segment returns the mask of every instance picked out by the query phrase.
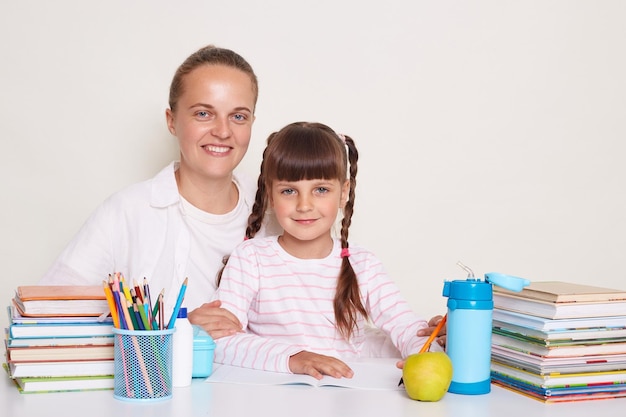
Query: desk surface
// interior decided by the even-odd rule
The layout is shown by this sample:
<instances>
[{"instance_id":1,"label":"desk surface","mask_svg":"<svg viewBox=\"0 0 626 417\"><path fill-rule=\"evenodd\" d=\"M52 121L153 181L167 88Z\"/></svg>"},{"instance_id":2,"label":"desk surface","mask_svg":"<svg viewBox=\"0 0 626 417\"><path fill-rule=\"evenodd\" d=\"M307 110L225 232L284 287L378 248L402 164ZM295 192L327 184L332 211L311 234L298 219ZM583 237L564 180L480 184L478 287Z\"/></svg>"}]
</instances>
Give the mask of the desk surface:
<instances>
[{"instance_id":1,"label":"desk surface","mask_svg":"<svg viewBox=\"0 0 626 417\"><path fill-rule=\"evenodd\" d=\"M443 416L483 417L496 416L505 417L552 416L585 417L592 415L610 415L626 408L626 398L557 404L545 404L493 385L491 393L477 396L468 396L447 393L443 399L434 403L424 403L411 400L401 391L369 391L340 388L318 388L302 386L261 386L207 383L202 380L195 380L190 387L174 388L172 399L150 403L133 403L114 399L112 390L101 391L33 394L20 394L14 384L3 372L0 388L0 401L3 416L28 417L49 416L61 411L64 417L133 416L149 417L186 416L227 416L316 417L339 416L379 417L422 416L434 417Z\"/></svg>"}]
</instances>

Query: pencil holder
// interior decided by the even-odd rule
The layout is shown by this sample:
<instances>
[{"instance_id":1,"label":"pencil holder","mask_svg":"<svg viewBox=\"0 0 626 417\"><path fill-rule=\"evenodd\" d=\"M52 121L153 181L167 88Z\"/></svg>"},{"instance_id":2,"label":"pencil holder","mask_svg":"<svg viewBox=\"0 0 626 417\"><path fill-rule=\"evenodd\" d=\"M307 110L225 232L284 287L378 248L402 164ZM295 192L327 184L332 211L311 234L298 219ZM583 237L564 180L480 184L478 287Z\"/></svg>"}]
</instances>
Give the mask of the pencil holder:
<instances>
[{"instance_id":1,"label":"pencil holder","mask_svg":"<svg viewBox=\"0 0 626 417\"><path fill-rule=\"evenodd\" d=\"M171 329L156 331L133 331L114 328L114 398L129 401L157 401L172 398L172 340L175 329Z\"/></svg>"}]
</instances>

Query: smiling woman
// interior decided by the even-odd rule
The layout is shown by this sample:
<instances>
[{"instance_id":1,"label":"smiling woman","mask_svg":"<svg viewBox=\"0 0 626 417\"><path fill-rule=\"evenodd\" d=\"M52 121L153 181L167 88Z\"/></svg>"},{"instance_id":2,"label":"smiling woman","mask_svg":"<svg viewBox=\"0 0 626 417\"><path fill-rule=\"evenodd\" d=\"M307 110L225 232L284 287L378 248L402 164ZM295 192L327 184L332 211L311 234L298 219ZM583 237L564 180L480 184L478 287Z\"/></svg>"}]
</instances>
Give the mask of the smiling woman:
<instances>
[{"instance_id":1,"label":"smiling woman","mask_svg":"<svg viewBox=\"0 0 626 417\"><path fill-rule=\"evenodd\" d=\"M199 209L215 214L224 214L230 212L236 205L238 192L231 178L234 169L238 166L247 151L250 140L256 99L253 83L249 75L237 69L224 65L204 65L188 73L183 84L184 94L166 110L166 117L169 131L178 138L180 150L180 166L176 173L177 184L182 197ZM215 198L224 192L224 198Z\"/></svg>"},{"instance_id":2,"label":"smiling woman","mask_svg":"<svg viewBox=\"0 0 626 417\"><path fill-rule=\"evenodd\" d=\"M121 272L130 277L146 277L153 288L163 288L166 294L174 294L186 278L190 276L185 304L190 311L190 321L202 325L216 337L237 331L240 327L236 318L219 307L219 303L205 304L215 291L217 270L222 266L222 258L243 240L248 216L252 208L255 189L253 182L233 173L248 149L258 92L257 78L247 61L232 50L207 46L190 55L177 70L171 83L169 105L166 114L168 130L179 140L180 160L172 162L151 180L132 185L108 198L91 216L41 280L40 284L66 284L99 285L108 273ZM169 303L164 308L172 312L174 297L166 297Z\"/></svg>"}]
</instances>

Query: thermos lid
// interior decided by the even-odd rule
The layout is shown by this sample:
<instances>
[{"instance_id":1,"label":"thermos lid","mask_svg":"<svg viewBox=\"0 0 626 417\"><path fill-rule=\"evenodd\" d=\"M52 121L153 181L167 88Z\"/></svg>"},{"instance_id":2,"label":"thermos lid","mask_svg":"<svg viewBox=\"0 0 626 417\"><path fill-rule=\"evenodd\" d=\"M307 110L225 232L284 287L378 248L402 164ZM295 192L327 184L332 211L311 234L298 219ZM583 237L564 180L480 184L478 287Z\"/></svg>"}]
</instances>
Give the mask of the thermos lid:
<instances>
[{"instance_id":1,"label":"thermos lid","mask_svg":"<svg viewBox=\"0 0 626 417\"><path fill-rule=\"evenodd\" d=\"M465 280L444 281L443 295L451 299L479 301L492 301L492 284L506 289L512 291L517 292L521 291L524 287L530 284L530 281L526 279L495 272L485 274L485 281L472 277Z\"/></svg>"},{"instance_id":2,"label":"thermos lid","mask_svg":"<svg viewBox=\"0 0 626 417\"><path fill-rule=\"evenodd\" d=\"M490 283L474 278L468 278L470 279L463 280L445 281L444 283L443 296L449 297L450 299L480 301L492 301L492 287Z\"/></svg>"},{"instance_id":3,"label":"thermos lid","mask_svg":"<svg viewBox=\"0 0 626 417\"><path fill-rule=\"evenodd\" d=\"M521 291L524 287L529 285L530 281L526 279L504 274L495 272L485 274L485 280L495 285L511 291L517 292Z\"/></svg>"}]
</instances>

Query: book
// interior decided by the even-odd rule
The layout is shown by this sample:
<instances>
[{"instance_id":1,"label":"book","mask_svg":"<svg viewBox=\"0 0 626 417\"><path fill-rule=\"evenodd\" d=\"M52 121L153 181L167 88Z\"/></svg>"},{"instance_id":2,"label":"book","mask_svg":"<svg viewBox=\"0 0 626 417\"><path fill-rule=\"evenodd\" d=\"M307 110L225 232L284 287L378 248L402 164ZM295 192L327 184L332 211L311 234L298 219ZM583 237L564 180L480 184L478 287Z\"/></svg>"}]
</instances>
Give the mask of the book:
<instances>
[{"instance_id":1,"label":"book","mask_svg":"<svg viewBox=\"0 0 626 417\"><path fill-rule=\"evenodd\" d=\"M575 357L555 358L542 358L535 355L530 355L500 347L494 347L492 350L492 361L522 369L539 375L555 373L569 373L592 372L611 371L626 370L626 354L608 355L595 355L579 358Z\"/></svg>"},{"instance_id":2,"label":"book","mask_svg":"<svg viewBox=\"0 0 626 417\"><path fill-rule=\"evenodd\" d=\"M101 316L43 316L39 317L23 316L22 317L13 300L12 304L7 307L7 311L10 322L16 324L66 324L81 323L90 324L107 323L112 324L113 322L110 316L103 317Z\"/></svg>"},{"instance_id":3,"label":"book","mask_svg":"<svg viewBox=\"0 0 626 417\"><path fill-rule=\"evenodd\" d=\"M507 358L525 363L528 366L534 366L547 372L556 372L555 369L564 366L575 365L588 366L591 371L596 364L606 363L615 364L620 369L626 362L626 353L610 354L604 354L581 356L549 357L545 357L509 347L492 344L492 357Z\"/></svg>"},{"instance_id":4,"label":"book","mask_svg":"<svg viewBox=\"0 0 626 417\"><path fill-rule=\"evenodd\" d=\"M494 333L492 336L492 347L499 346L543 357L559 357L599 355L620 354L626 354L626 342L614 342L606 343L599 339L586 344L549 346L524 340L509 337Z\"/></svg>"},{"instance_id":5,"label":"book","mask_svg":"<svg viewBox=\"0 0 626 417\"><path fill-rule=\"evenodd\" d=\"M626 328L626 315L622 315L602 317L584 317L568 319L552 319L534 316L502 309L498 308L494 308L493 313L493 318L494 322L498 321L541 331L560 331L582 329L613 328Z\"/></svg>"},{"instance_id":6,"label":"book","mask_svg":"<svg viewBox=\"0 0 626 417\"><path fill-rule=\"evenodd\" d=\"M27 377L13 379L21 393L38 393L47 392L70 391L82 391L95 390L114 389L114 379L113 375L105 375L101 376L67 377L33 378Z\"/></svg>"},{"instance_id":7,"label":"book","mask_svg":"<svg viewBox=\"0 0 626 417\"><path fill-rule=\"evenodd\" d=\"M61 346L7 347L7 362L34 362L39 361L43 362L56 361L98 360L114 359L114 347L112 343L111 345L83 345Z\"/></svg>"},{"instance_id":8,"label":"book","mask_svg":"<svg viewBox=\"0 0 626 417\"><path fill-rule=\"evenodd\" d=\"M7 347L18 347L41 346L60 346L83 345L110 345L114 343L113 336L95 336L91 337L61 337L39 338L6 338Z\"/></svg>"},{"instance_id":9,"label":"book","mask_svg":"<svg viewBox=\"0 0 626 417\"><path fill-rule=\"evenodd\" d=\"M40 325L34 324L30 325L18 324L9 324L9 336L12 338L26 338L49 337L78 337L101 336L109 336L113 334L113 326L111 322L106 323L98 323L94 324L78 323L54 324L48 324Z\"/></svg>"},{"instance_id":10,"label":"book","mask_svg":"<svg viewBox=\"0 0 626 417\"><path fill-rule=\"evenodd\" d=\"M559 303L527 298L519 294L511 294L493 291L493 296L494 308L516 312L530 315L552 319L563 319L618 316L626 316L626 300L598 302L565 302Z\"/></svg>"},{"instance_id":11,"label":"book","mask_svg":"<svg viewBox=\"0 0 626 417\"><path fill-rule=\"evenodd\" d=\"M554 373L541 375L537 374L496 362L492 362L491 367L491 372L523 381L529 384L544 388L565 388L569 386L600 385L612 385L626 382L626 370L576 373Z\"/></svg>"},{"instance_id":12,"label":"book","mask_svg":"<svg viewBox=\"0 0 626 417\"><path fill-rule=\"evenodd\" d=\"M548 331L544 331L522 327L493 320L493 333L529 341L545 345L584 344L599 340L607 342L626 341L626 328L596 328Z\"/></svg>"},{"instance_id":13,"label":"book","mask_svg":"<svg viewBox=\"0 0 626 417\"><path fill-rule=\"evenodd\" d=\"M396 358L388 361L355 362L347 363L354 372L354 376L350 378L335 378L325 375L320 381L308 375L281 373L264 371L221 364L216 364L213 373L205 381L209 383L227 383L261 385L307 385L313 387L338 387L371 390L403 390L404 388L398 384L403 372L395 366Z\"/></svg>"},{"instance_id":14,"label":"book","mask_svg":"<svg viewBox=\"0 0 626 417\"><path fill-rule=\"evenodd\" d=\"M546 403L556 403L608 399L626 397L626 384L622 384L591 386L576 386L561 388L542 388L511 377L494 372L491 375L491 380L493 384L533 399Z\"/></svg>"},{"instance_id":15,"label":"book","mask_svg":"<svg viewBox=\"0 0 626 417\"><path fill-rule=\"evenodd\" d=\"M8 363L8 368L9 374L12 378L23 377L70 377L89 376L114 375L114 360L104 360L102 361L72 361L50 362L28 362Z\"/></svg>"},{"instance_id":16,"label":"book","mask_svg":"<svg viewBox=\"0 0 626 417\"><path fill-rule=\"evenodd\" d=\"M492 290L497 293L508 294L535 300L539 300L558 303L565 302L596 302L619 301L626 301L626 291L622 290L560 281L534 281L528 286L524 288L519 292L515 292L496 286Z\"/></svg>"},{"instance_id":17,"label":"book","mask_svg":"<svg viewBox=\"0 0 626 417\"><path fill-rule=\"evenodd\" d=\"M19 286L16 291L13 301L22 316L98 316L110 310L102 286L69 286L65 285L57 286Z\"/></svg>"}]
</instances>

